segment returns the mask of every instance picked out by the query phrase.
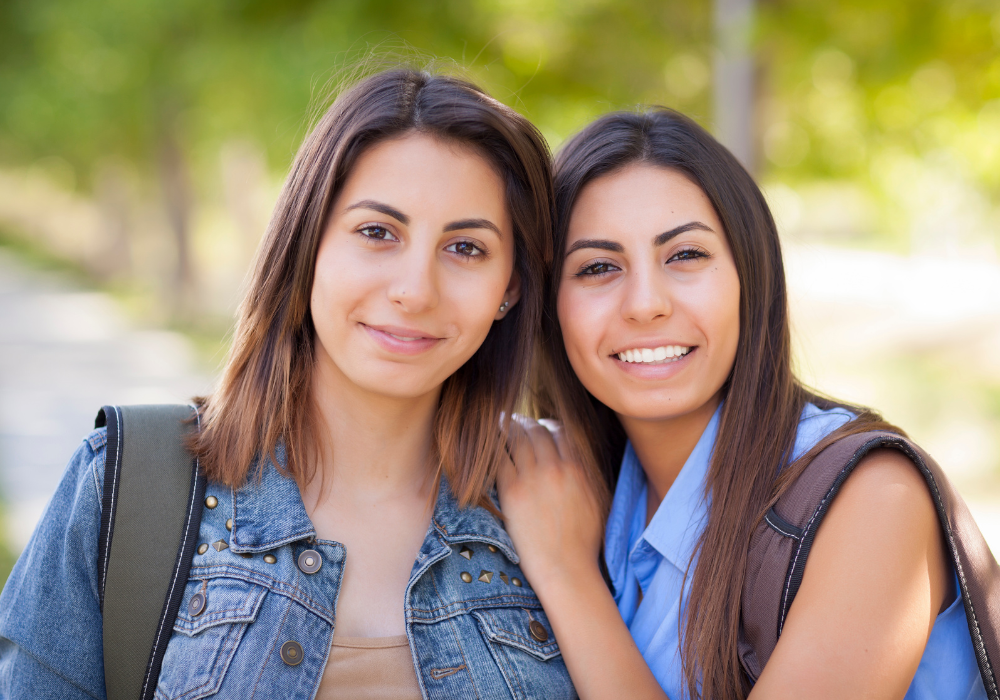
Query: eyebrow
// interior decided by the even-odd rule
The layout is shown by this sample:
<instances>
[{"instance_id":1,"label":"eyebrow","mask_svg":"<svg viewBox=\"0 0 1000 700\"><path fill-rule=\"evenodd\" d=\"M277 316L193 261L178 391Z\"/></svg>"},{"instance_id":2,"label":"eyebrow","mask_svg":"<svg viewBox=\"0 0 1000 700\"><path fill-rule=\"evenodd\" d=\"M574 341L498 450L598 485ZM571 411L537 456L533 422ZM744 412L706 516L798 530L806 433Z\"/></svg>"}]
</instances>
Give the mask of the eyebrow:
<instances>
[{"instance_id":1,"label":"eyebrow","mask_svg":"<svg viewBox=\"0 0 1000 700\"><path fill-rule=\"evenodd\" d=\"M393 207L383 203L374 200L366 199L355 203L345 208L344 212L356 209L367 209L379 212L395 219L404 225L408 225L410 221L409 217Z\"/></svg>"},{"instance_id":2,"label":"eyebrow","mask_svg":"<svg viewBox=\"0 0 1000 700\"><path fill-rule=\"evenodd\" d=\"M660 234L655 237L653 243L653 247L660 247L678 235L685 232L693 230L703 230L709 232L715 232L712 228L701 222L697 221L692 221Z\"/></svg>"},{"instance_id":3,"label":"eyebrow","mask_svg":"<svg viewBox=\"0 0 1000 700\"><path fill-rule=\"evenodd\" d=\"M624 253L624 246L618 242L604 239L582 239L573 243L568 249L566 255L581 249L596 249L619 253ZM660 247L676 236L691 230L704 230L710 232L715 232L712 228L698 221L692 221L660 234L653 239L653 247Z\"/></svg>"},{"instance_id":4,"label":"eyebrow","mask_svg":"<svg viewBox=\"0 0 1000 700\"><path fill-rule=\"evenodd\" d=\"M606 250L611 252L624 253L624 246L617 242L603 239L582 239L573 243L566 252L567 256L577 250L584 249L591 249Z\"/></svg>"},{"instance_id":5,"label":"eyebrow","mask_svg":"<svg viewBox=\"0 0 1000 700\"><path fill-rule=\"evenodd\" d=\"M395 219L405 225L410 223L411 218L392 206L374 200L366 199L355 203L345 208L344 212L356 209L367 209L379 212ZM494 231L499 237L503 238L503 234L497 225L487 219L481 218L470 218L452 222L446 225L443 230L447 232L471 229L485 229Z\"/></svg>"},{"instance_id":6,"label":"eyebrow","mask_svg":"<svg viewBox=\"0 0 1000 700\"><path fill-rule=\"evenodd\" d=\"M448 224L444 227L444 231L447 232L470 229L485 229L494 231L502 240L503 235L498 226L487 219L479 218L474 219L465 219L456 221Z\"/></svg>"}]
</instances>

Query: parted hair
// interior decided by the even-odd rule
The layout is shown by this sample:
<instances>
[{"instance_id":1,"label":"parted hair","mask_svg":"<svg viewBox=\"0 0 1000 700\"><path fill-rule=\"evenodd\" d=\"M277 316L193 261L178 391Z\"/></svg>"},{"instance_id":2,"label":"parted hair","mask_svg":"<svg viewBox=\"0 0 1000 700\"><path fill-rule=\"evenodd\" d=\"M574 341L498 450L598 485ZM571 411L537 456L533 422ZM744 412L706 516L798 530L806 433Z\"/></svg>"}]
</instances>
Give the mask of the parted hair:
<instances>
[{"instance_id":1,"label":"parted hair","mask_svg":"<svg viewBox=\"0 0 1000 700\"><path fill-rule=\"evenodd\" d=\"M191 444L208 478L236 486L245 482L256 459L267 456L275 460L279 444L285 452L283 469L302 484L312 477L321 448L311 386L315 352L315 332L310 313L310 298L318 246L334 201L360 156L375 144L416 131L474 149L500 175L514 231L515 271L520 280L522 297L502 321L495 322L481 348L444 383L434 424L434 452L459 503L490 506L488 494L504 452L508 418L522 399L542 307L542 280L551 256L552 192L550 158L544 139L529 121L470 83L456 77L400 68L374 74L341 93L320 119L299 150L256 256L248 289L238 311L234 338L218 389L201 400L202 428Z\"/></svg>"},{"instance_id":2,"label":"parted hair","mask_svg":"<svg viewBox=\"0 0 1000 700\"><path fill-rule=\"evenodd\" d=\"M740 285L739 338L735 360L723 388L723 404L718 435L707 478L705 497L710 500L708 521L685 575L692 580L681 632L681 655L689 697L722 700L744 699L750 690L737 653L742 590L750 538L760 520L816 453L838 438L860 431L878 429L900 432L871 410L834 401L808 390L793 374L786 284L778 232L762 192L736 158L693 120L666 108L653 108L643 113L617 112L600 117L567 142L555 160L556 221L554 231L554 261L548 278L536 394L538 414L562 418L573 448L605 495L614 487L626 441L624 429L612 410L590 394L576 377L566 354L556 310L560 272L564 261L569 220L577 197L589 182L638 162L680 172L703 190L721 221L734 259ZM808 401L823 409L844 405L858 416L789 466L801 411Z\"/></svg>"}]
</instances>

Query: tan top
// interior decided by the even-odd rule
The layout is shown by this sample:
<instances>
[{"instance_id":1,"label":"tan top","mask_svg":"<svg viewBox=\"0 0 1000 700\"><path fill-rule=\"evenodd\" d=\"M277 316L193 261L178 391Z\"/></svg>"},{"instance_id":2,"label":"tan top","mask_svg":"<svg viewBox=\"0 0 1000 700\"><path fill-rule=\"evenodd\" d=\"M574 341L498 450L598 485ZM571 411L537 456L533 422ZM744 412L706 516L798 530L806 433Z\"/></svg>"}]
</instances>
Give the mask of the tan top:
<instances>
[{"instance_id":1,"label":"tan top","mask_svg":"<svg viewBox=\"0 0 1000 700\"><path fill-rule=\"evenodd\" d=\"M367 638L349 637L339 637L334 635L329 658L315 700L422 700L407 637L403 636Z\"/></svg>"}]
</instances>

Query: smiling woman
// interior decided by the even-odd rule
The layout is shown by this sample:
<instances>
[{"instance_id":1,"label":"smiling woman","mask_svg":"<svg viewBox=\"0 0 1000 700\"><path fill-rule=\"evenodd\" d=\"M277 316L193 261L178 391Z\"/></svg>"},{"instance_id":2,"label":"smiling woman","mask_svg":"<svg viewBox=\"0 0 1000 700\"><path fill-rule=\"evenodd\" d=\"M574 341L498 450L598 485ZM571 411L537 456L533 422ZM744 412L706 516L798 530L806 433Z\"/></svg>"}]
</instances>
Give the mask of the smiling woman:
<instances>
[{"instance_id":1,"label":"smiling woman","mask_svg":"<svg viewBox=\"0 0 1000 700\"><path fill-rule=\"evenodd\" d=\"M197 400L201 428L189 445L209 479L199 541L157 683L146 684L143 698L283 698L309 700L380 698L573 698L575 694L558 643L499 518L491 487L504 458L510 417L522 399L542 307L541 283L551 251L552 188L546 144L530 123L477 88L454 78L399 69L375 75L340 95L301 147L260 248L222 380L213 395ZM97 561L107 436L103 428L88 436L0 597L0 694L4 697L106 698Z\"/></svg>"},{"instance_id":2,"label":"smiling woman","mask_svg":"<svg viewBox=\"0 0 1000 700\"><path fill-rule=\"evenodd\" d=\"M499 485L508 530L556 632L579 696L728 700L767 698L905 698L909 700L997 698L996 666L1000 660L1000 570L963 505L931 459L873 411L831 400L802 386L792 371L785 281L778 233L760 190L732 154L690 119L667 109L639 113L605 115L568 141L556 161L556 248L548 292L537 411L562 423L524 421L528 439L518 440Z\"/></svg>"}]
</instances>

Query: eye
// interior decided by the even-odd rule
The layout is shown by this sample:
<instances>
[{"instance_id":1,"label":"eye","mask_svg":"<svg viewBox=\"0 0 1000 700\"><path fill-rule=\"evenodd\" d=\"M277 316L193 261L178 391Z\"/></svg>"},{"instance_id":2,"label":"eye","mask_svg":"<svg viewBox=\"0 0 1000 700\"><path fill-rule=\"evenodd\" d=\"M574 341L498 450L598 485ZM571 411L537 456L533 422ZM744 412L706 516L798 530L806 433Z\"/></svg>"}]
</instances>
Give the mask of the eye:
<instances>
[{"instance_id":1,"label":"eye","mask_svg":"<svg viewBox=\"0 0 1000 700\"><path fill-rule=\"evenodd\" d=\"M685 248L677 252L668 259L667 262L678 261L683 261L694 260L700 258L705 258L710 257L707 252L698 248L691 247L689 248Z\"/></svg>"},{"instance_id":2,"label":"eye","mask_svg":"<svg viewBox=\"0 0 1000 700\"><path fill-rule=\"evenodd\" d=\"M617 266L607 261L597 261L585 266L578 271L575 276L579 277L590 276L601 276L619 270Z\"/></svg>"},{"instance_id":3,"label":"eye","mask_svg":"<svg viewBox=\"0 0 1000 700\"><path fill-rule=\"evenodd\" d=\"M380 225L374 224L369 224L358 229L358 233L368 239L382 241L394 241L398 240L388 229Z\"/></svg>"},{"instance_id":4,"label":"eye","mask_svg":"<svg viewBox=\"0 0 1000 700\"><path fill-rule=\"evenodd\" d=\"M484 255L484 251L471 241L459 241L449 245L444 249L447 251L456 253L459 255L467 257L476 257Z\"/></svg>"}]
</instances>

